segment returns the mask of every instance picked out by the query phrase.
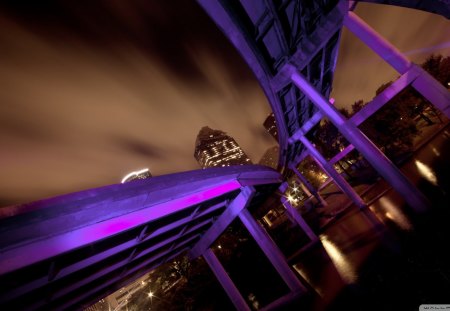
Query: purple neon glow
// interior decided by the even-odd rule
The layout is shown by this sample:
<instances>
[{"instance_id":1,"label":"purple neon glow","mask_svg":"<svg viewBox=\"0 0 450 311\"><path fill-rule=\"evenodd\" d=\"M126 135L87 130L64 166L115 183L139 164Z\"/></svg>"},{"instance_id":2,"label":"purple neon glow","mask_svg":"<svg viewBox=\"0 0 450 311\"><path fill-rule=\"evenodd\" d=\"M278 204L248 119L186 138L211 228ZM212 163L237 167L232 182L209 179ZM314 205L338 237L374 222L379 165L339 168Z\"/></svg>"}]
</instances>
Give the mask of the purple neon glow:
<instances>
[{"instance_id":1,"label":"purple neon glow","mask_svg":"<svg viewBox=\"0 0 450 311\"><path fill-rule=\"evenodd\" d=\"M3 274L68 251L75 248L89 244L112 235L132 228L145 223L168 215L188 207L208 200L241 188L241 184L236 180L232 180L182 197L174 199L127 214L70 232L28 245L27 250L28 256L23 256L23 249L20 247L16 248L2 254L0 261L0 274ZM121 204L127 204L126 200Z\"/></svg>"}]
</instances>

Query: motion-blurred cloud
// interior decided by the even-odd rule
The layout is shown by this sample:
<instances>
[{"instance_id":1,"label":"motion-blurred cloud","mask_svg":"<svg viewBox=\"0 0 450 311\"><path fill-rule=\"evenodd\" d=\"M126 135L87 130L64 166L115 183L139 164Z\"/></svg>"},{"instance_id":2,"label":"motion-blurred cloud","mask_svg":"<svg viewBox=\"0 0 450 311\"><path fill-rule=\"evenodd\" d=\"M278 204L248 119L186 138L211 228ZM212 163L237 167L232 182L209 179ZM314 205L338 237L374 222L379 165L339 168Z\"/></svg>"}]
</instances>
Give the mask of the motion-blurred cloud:
<instances>
[{"instance_id":1,"label":"motion-blurred cloud","mask_svg":"<svg viewBox=\"0 0 450 311\"><path fill-rule=\"evenodd\" d=\"M192 1L150 1L146 0L120 1L48 1L3 1L0 8L0 206L18 203L118 182L129 171L149 167L152 174L157 175L199 168L193 156L195 138L200 128L205 125L222 130L233 136L253 161L257 162L267 148L273 145L273 139L262 129L262 123L270 110L264 95L245 63L204 12ZM404 52L449 41L449 22L437 16L400 9L360 5L357 12ZM359 98L369 99L378 85L396 75L348 35L344 34L334 93L339 103L352 102Z\"/></svg>"}]
</instances>

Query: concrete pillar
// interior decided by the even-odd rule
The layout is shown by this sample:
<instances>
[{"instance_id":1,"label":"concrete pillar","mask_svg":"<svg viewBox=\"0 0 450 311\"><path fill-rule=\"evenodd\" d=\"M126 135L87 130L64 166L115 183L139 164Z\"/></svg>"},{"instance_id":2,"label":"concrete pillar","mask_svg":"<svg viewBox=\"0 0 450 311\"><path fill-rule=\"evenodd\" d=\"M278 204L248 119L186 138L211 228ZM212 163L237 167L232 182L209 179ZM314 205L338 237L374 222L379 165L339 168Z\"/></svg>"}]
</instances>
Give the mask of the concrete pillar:
<instances>
[{"instance_id":1,"label":"concrete pillar","mask_svg":"<svg viewBox=\"0 0 450 311\"><path fill-rule=\"evenodd\" d=\"M218 259L215 255L211 249L207 249L203 254L205 260L222 286L237 310L241 310L250 311L250 309L248 305L233 282L228 275Z\"/></svg>"},{"instance_id":2,"label":"concrete pillar","mask_svg":"<svg viewBox=\"0 0 450 311\"><path fill-rule=\"evenodd\" d=\"M282 253L264 229L260 226L247 209L245 209L238 215L244 225L255 240L279 274L292 292L306 292L306 288L301 283L295 274L291 269Z\"/></svg>"},{"instance_id":3,"label":"concrete pillar","mask_svg":"<svg viewBox=\"0 0 450 311\"><path fill-rule=\"evenodd\" d=\"M320 153L305 136L301 136L300 140L310 153L310 154L318 164L326 173L347 196L360 208L366 207L365 203L347 181L335 170L333 166L328 163L327 161Z\"/></svg>"},{"instance_id":4,"label":"concrete pillar","mask_svg":"<svg viewBox=\"0 0 450 311\"><path fill-rule=\"evenodd\" d=\"M396 70L401 74L405 73L411 68L415 66L404 55L353 12L348 12L348 14L344 19L344 25L362 41ZM447 118L450 118L450 92L447 91L445 87L424 70L418 67L417 68L420 72L420 77L412 83L412 86L447 116Z\"/></svg>"},{"instance_id":5,"label":"concrete pillar","mask_svg":"<svg viewBox=\"0 0 450 311\"><path fill-rule=\"evenodd\" d=\"M289 72L292 81L313 103L339 130L346 139L355 146L367 160L392 187L402 195L405 200L410 206L418 211L424 211L429 206L429 202L423 195L402 173L352 122L347 122L343 115L333 106L329 104L328 100L314 88L300 72L292 64ZM308 140L302 139L308 144Z\"/></svg>"}]
</instances>

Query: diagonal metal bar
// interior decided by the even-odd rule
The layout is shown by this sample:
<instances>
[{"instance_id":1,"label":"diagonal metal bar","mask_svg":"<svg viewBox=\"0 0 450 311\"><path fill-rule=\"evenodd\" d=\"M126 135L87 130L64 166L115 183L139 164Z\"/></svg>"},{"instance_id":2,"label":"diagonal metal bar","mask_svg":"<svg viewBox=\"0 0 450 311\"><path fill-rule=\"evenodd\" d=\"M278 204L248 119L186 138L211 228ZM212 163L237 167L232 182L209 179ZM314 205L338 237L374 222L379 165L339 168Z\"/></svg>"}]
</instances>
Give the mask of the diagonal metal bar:
<instances>
[{"instance_id":1,"label":"diagonal metal bar","mask_svg":"<svg viewBox=\"0 0 450 311\"><path fill-rule=\"evenodd\" d=\"M291 78L294 83L329 119L339 130L345 138L357 148L367 160L379 173L387 181L400 193L408 204L410 206L418 211L425 211L430 205L429 201L378 148L352 123L347 121L341 113L336 108L329 104L329 101L317 90L310 83L293 65L291 68Z\"/></svg>"},{"instance_id":2,"label":"diagonal metal bar","mask_svg":"<svg viewBox=\"0 0 450 311\"><path fill-rule=\"evenodd\" d=\"M216 256L211 249L207 249L203 254L205 260L222 286L225 291L232 302L236 308L238 310L251 311L248 305L225 270Z\"/></svg>"},{"instance_id":3,"label":"diagonal metal bar","mask_svg":"<svg viewBox=\"0 0 450 311\"><path fill-rule=\"evenodd\" d=\"M366 207L365 203L347 181L335 170L333 166L329 164L326 160L320 153L306 137L302 136L300 140L308 150L312 156L317 162L333 180L340 189L360 208Z\"/></svg>"},{"instance_id":4,"label":"diagonal metal bar","mask_svg":"<svg viewBox=\"0 0 450 311\"><path fill-rule=\"evenodd\" d=\"M247 209L244 209L240 212L239 217L242 222L269 260L292 292L302 293L306 291L306 289L293 272L287 262L283 254L279 249L265 230L260 226Z\"/></svg>"},{"instance_id":5,"label":"diagonal metal bar","mask_svg":"<svg viewBox=\"0 0 450 311\"><path fill-rule=\"evenodd\" d=\"M197 244L193 247L189 253L190 258L196 258L204 253L214 242L232 222L239 214L240 212L248 206L255 193L255 189L252 187L246 186L248 187L243 187L241 191L233 201L229 205L223 213L210 229L205 233Z\"/></svg>"},{"instance_id":6,"label":"diagonal metal bar","mask_svg":"<svg viewBox=\"0 0 450 311\"><path fill-rule=\"evenodd\" d=\"M427 72L421 68L411 63L398 49L385 39L353 12L348 12L344 19L344 25L377 54L397 71L402 74L406 73L410 69L415 67L419 71L420 75L412 84L412 86L448 117L446 118L450 118L450 92Z\"/></svg>"},{"instance_id":7,"label":"diagonal metal bar","mask_svg":"<svg viewBox=\"0 0 450 311\"><path fill-rule=\"evenodd\" d=\"M376 96L373 100L364 106L363 108L350 118L350 120L354 125L358 126L382 107L390 100L405 88L416 80L419 75L419 71L414 67L410 69L394 82L382 92Z\"/></svg>"},{"instance_id":8,"label":"diagonal metal bar","mask_svg":"<svg viewBox=\"0 0 450 311\"><path fill-rule=\"evenodd\" d=\"M330 159L328 163L331 165L333 165L339 161L343 158L349 153L355 149L353 145L351 144L346 147L340 152L331 159Z\"/></svg>"},{"instance_id":9,"label":"diagonal metal bar","mask_svg":"<svg viewBox=\"0 0 450 311\"><path fill-rule=\"evenodd\" d=\"M289 214L295 221L299 226L305 233L311 241L316 241L318 238L311 228L306 222L300 214L298 210L296 210L284 196L281 196L281 201L283 205L286 209Z\"/></svg>"}]
</instances>

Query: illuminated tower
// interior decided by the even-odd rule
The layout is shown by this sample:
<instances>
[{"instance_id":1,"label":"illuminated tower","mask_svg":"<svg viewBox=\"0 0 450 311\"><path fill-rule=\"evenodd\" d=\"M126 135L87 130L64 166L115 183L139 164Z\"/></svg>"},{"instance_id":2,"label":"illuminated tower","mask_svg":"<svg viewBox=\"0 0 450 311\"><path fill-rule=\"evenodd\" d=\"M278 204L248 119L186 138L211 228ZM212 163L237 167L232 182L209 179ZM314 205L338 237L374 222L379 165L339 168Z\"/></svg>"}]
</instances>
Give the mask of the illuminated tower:
<instances>
[{"instance_id":1,"label":"illuminated tower","mask_svg":"<svg viewBox=\"0 0 450 311\"><path fill-rule=\"evenodd\" d=\"M278 146L274 146L270 148L266 150L266 151L259 162L260 166L261 165L267 166L272 168L277 169L278 164L279 152L279 148Z\"/></svg>"},{"instance_id":2,"label":"illuminated tower","mask_svg":"<svg viewBox=\"0 0 450 311\"><path fill-rule=\"evenodd\" d=\"M239 146L234 139L226 134L226 133L219 130L214 130L206 126L202 128L197 136L195 148L194 156L202 168L213 167L218 167L234 165L238 165L253 164L248 157Z\"/></svg>"}]
</instances>

